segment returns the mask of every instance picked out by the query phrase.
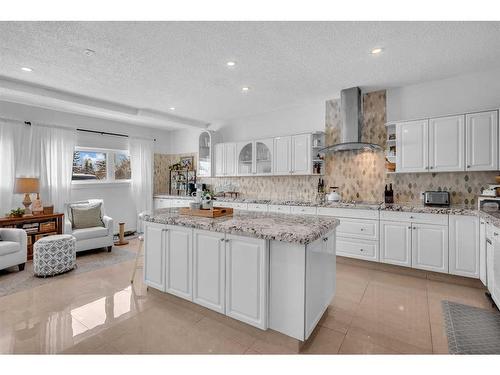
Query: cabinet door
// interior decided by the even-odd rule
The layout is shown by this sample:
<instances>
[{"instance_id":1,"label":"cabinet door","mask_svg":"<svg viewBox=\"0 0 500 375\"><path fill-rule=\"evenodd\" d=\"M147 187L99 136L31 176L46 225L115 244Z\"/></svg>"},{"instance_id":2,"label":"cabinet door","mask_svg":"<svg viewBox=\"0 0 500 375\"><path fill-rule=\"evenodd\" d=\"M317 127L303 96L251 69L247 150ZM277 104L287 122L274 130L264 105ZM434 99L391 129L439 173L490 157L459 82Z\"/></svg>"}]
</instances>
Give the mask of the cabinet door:
<instances>
[{"instance_id":1,"label":"cabinet door","mask_svg":"<svg viewBox=\"0 0 500 375\"><path fill-rule=\"evenodd\" d=\"M380 262L387 263L411 267L411 224L407 223L402 223L387 221L380 221Z\"/></svg>"},{"instance_id":2,"label":"cabinet door","mask_svg":"<svg viewBox=\"0 0 500 375\"><path fill-rule=\"evenodd\" d=\"M450 233L449 248L449 273L456 275L479 278L479 225L478 218L473 216L449 215L449 229Z\"/></svg>"},{"instance_id":3,"label":"cabinet door","mask_svg":"<svg viewBox=\"0 0 500 375\"><path fill-rule=\"evenodd\" d=\"M436 172L447 171L465 171L465 145L464 141L465 129L465 117L461 115L459 116L454 116L435 118L429 119L429 169Z\"/></svg>"},{"instance_id":4,"label":"cabinet door","mask_svg":"<svg viewBox=\"0 0 500 375\"><path fill-rule=\"evenodd\" d=\"M487 269L486 273L487 281L487 288L492 295L495 281L494 278L495 274L494 273L494 260L494 256L495 248L500 246L499 242L493 238L486 238L486 263ZM498 283L498 278L497 281Z\"/></svg>"},{"instance_id":5,"label":"cabinet door","mask_svg":"<svg viewBox=\"0 0 500 375\"><path fill-rule=\"evenodd\" d=\"M479 274L481 282L487 287L486 258L486 222L480 218L479 235Z\"/></svg>"},{"instance_id":6,"label":"cabinet door","mask_svg":"<svg viewBox=\"0 0 500 375\"><path fill-rule=\"evenodd\" d=\"M223 314L225 313L225 297L224 293L225 289L225 237L223 233L219 233L200 230L194 230L193 235L193 302L197 303L208 308Z\"/></svg>"},{"instance_id":7,"label":"cabinet door","mask_svg":"<svg viewBox=\"0 0 500 375\"><path fill-rule=\"evenodd\" d=\"M415 268L437 272L448 273L448 227L446 226L423 224L412 224L412 267Z\"/></svg>"},{"instance_id":8,"label":"cabinet door","mask_svg":"<svg viewBox=\"0 0 500 375\"><path fill-rule=\"evenodd\" d=\"M192 229L175 226L168 226L166 234L167 241L166 272L166 291L177 296L185 299L192 300Z\"/></svg>"},{"instance_id":9,"label":"cabinet door","mask_svg":"<svg viewBox=\"0 0 500 375\"><path fill-rule=\"evenodd\" d=\"M273 139L264 139L255 141L255 173L258 175L269 175L273 174Z\"/></svg>"},{"instance_id":10,"label":"cabinet door","mask_svg":"<svg viewBox=\"0 0 500 375\"><path fill-rule=\"evenodd\" d=\"M212 144L211 139L212 137L210 131L204 131L199 134L198 143L198 176L203 177L212 177Z\"/></svg>"},{"instance_id":11,"label":"cabinet door","mask_svg":"<svg viewBox=\"0 0 500 375\"><path fill-rule=\"evenodd\" d=\"M498 235L497 233L494 241L494 245L492 249L492 275L493 273L492 280L492 287L488 286L492 297L497 306L500 306L500 240L498 239Z\"/></svg>"},{"instance_id":12,"label":"cabinet door","mask_svg":"<svg viewBox=\"0 0 500 375\"><path fill-rule=\"evenodd\" d=\"M225 162L224 158L225 148L223 143L220 143L215 145L215 172L216 176L223 176L225 173Z\"/></svg>"},{"instance_id":13,"label":"cabinet door","mask_svg":"<svg viewBox=\"0 0 500 375\"><path fill-rule=\"evenodd\" d=\"M267 300L268 254L267 241L258 239L227 235L226 250L226 315L262 329L267 329Z\"/></svg>"},{"instance_id":14,"label":"cabinet door","mask_svg":"<svg viewBox=\"0 0 500 375\"><path fill-rule=\"evenodd\" d=\"M291 146L292 164L291 168L293 174L301 175L312 174L312 164L311 159L312 153L311 134L302 134L300 135L296 135L291 137Z\"/></svg>"},{"instance_id":15,"label":"cabinet door","mask_svg":"<svg viewBox=\"0 0 500 375\"><path fill-rule=\"evenodd\" d=\"M224 146L225 174L225 175L230 176L236 176L237 174L237 162L236 147L236 143L225 143Z\"/></svg>"},{"instance_id":16,"label":"cabinet door","mask_svg":"<svg viewBox=\"0 0 500 375\"><path fill-rule=\"evenodd\" d=\"M274 174L282 175L291 174L291 137L287 136L288 137L279 137L274 139Z\"/></svg>"},{"instance_id":17,"label":"cabinet door","mask_svg":"<svg viewBox=\"0 0 500 375\"><path fill-rule=\"evenodd\" d=\"M428 170L428 120L420 120L418 121L413 121L400 123L396 124L396 172L424 172Z\"/></svg>"},{"instance_id":18,"label":"cabinet door","mask_svg":"<svg viewBox=\"0 0 500 375\"><path fill-rule=\"evenodd\" d=\"M246 176L254 174L254 142L243 142L237 144L237 153L238 157L237 170L237 174L240 176Z\"/></svg>"},{"instance_id":19,"label":"cabinet door","mask_svg":"<svg viewBox=\"0 0 500 375\"><path fill-rule=\"evenodd\" d=\"M165 226L158 224L147 223L145 226L145 239L144 280L146 284L156 289L163 291L165 291Z\"/></svg>"},{"instance_id":20,"label":"cabinet door","mask_svg":"<svg viewBox=\"0 0 500 375\"><path fill-rule=\"evenodd\" d=\"M490 111L471 114L466 115L466 171L483 170L496 170L498 165L498 111Z\"/></svg>"}]
</instances>

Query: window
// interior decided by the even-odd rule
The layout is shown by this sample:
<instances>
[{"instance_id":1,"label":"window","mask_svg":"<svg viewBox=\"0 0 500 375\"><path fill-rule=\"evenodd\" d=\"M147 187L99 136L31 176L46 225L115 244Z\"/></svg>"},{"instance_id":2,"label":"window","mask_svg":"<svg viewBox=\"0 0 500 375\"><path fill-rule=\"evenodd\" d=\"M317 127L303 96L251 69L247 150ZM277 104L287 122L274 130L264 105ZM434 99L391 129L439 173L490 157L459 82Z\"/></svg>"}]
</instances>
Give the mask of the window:
<instances>
[{"instance_id":1,"label":"window","mask_svg":"<svg viewBox=\"0 0 500 375\"><path fill-rule=\"evenodd\" d=\"M75 149L73 157L73 169L72 180L75 182L96 182L94 183L108 182L127 181L131 179L130 157L128 151L122 150L114 150L92 149L79 147Z\"/></svg>"}]
</instances>

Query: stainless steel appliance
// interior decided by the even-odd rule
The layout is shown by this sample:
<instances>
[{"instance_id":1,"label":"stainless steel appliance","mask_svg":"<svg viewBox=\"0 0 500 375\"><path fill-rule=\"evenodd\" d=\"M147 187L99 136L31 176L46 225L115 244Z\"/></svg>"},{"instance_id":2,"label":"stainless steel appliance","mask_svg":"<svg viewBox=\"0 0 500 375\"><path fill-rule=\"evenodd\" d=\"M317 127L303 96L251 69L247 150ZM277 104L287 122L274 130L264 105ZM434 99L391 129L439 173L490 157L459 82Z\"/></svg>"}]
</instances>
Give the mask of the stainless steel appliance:
<instances>
[{"instance_id":1,"label":"stainless steel appliance","mask_svg":"<svg viewBox=\"0 0 500 375\"><path fill-rule=\"evenodd\" d=\"M425 191L423 195L424 197L424 205L431 206L449 206L450 204L450 197L449 192L443 191Z\"/></svg>"}]
</instances>

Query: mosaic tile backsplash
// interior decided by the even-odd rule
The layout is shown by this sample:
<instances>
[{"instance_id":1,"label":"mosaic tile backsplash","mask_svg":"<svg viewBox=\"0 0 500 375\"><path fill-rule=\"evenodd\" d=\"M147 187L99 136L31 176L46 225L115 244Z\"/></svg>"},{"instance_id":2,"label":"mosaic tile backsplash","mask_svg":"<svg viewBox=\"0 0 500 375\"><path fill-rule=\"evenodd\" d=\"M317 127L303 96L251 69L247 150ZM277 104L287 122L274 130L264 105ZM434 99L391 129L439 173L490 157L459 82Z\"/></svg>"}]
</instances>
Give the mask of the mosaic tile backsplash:
<instances>
[{"instance_id":1,"label":"mosaic tile backsplash","mask_svg":"<svg viewBox=\"0 0 500 375\"><path fill-rule=\"evenodd\" d=\"M338 186L342 199L375 203L383 201L384 185L392 183L395 194L395 203L422 203L421 193L427 190L449 190L452 204L472 206L476 204L476 196L488 185L494 183L497 172L414 173L404 174L386 174L384 153L367 151L363 152L349 151L328 155L326 159L325 186ZM243 198L316 201L318 176L273 176L271 177L241 177L203 178L202 182L209 184L217 191L229 184L233 184ZM385 148L386 132L386 91L378 91L363 95L363 114L362 141L379 144ZM327 146L339 142L341 121L340 108L340 100L327 100L325 110L325 136ZM168 166L178 161L180 156L194 155L196 161L196 154L177 155L165 155L155 154L155 178L154 189L155 193L168 193Z\"/></svg>"}]
</instances>

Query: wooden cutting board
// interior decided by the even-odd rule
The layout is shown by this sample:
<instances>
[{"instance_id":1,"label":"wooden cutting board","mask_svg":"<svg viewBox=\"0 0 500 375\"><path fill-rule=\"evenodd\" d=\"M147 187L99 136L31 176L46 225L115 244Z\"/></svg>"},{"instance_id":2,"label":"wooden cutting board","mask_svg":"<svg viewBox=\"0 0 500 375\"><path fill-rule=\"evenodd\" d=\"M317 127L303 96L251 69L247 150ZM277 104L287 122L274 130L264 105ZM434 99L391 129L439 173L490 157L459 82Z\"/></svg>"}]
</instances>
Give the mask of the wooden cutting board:
<instances>
[{"instance_id":1,"label":"wooden cutting board","mask_svg":"<svg viewBox=\"0 0 500 375\"><path fill-rule=\"evenodd\" d=\"M217 207L208 210L198 209L192 209L188 207L183 207L179 209L179 214L184 215L204 217L211 218L215 218L225 216L233 216L233 208Z\"/></svg>"}]
</instances>

